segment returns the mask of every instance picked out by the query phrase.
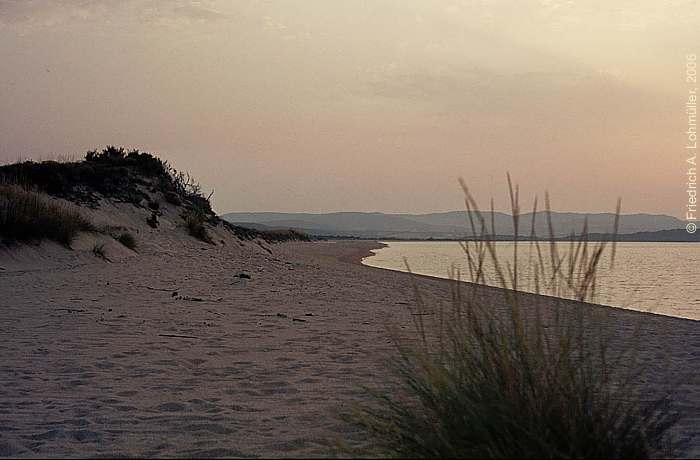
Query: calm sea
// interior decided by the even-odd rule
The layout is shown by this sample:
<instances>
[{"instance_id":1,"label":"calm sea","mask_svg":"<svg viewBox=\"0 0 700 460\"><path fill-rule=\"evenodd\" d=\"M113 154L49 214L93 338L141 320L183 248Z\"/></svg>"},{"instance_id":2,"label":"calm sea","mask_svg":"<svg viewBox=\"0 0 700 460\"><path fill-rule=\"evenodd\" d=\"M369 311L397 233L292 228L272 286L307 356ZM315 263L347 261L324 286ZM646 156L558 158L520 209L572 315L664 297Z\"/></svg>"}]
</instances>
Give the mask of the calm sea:
<instances>
[{"instance_id":1,"label":"calm sea","mask_svg":"<svg viewBox=\"0 0 700 460\"><path fill-rule=\"evenodd\" d=\"M607 305L700 320L700 294L697 264L700 259L700 243L636 243L626 242L617 244L614 269L610 269L609 252L603 257L598 274L595 302ZM406 271L405 258L414 273L450 279L450 267L454 266L461 270L463 279L468 279L468 266L464 252L457 242L386 242L387 247L374 251L375 255L365 258L362 263L370 266L402 271ZM529 244L520 242L518 248L520 290L535 292L534 277L527 272L528 263L534 255ZM497 252L502 262L513 263L513 242L497 243ZM495 281L494 270L486 266L487 284L500 285ZM557 251L562 255L569 251L569 243L557 243ZM548 257L547 243L540 246Z\"/></svg>"}]
</instances>

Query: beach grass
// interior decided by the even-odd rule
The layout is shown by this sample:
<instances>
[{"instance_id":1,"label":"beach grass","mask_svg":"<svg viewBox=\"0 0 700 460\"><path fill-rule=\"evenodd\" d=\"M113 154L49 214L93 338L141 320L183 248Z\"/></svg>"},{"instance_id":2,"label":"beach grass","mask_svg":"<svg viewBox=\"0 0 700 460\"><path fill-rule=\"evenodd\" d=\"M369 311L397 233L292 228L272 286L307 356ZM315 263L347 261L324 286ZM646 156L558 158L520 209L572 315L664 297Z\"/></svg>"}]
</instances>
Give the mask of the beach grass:
<instances>
[{"instance_id":1,"label":"beach grass","mask_svg":"<svg viewBox=\"0 0 700 460\"><path fill-rule=\"evenodd\" d=\"M206 214L197 210L191 210L182 214L182 217L185 223L188 233L192 236L201 241L211 244L213 243L206 226L208 219Z\"/></svg>"},{"instance_id":2,"label":"beach grass","mask_svg":"<svg viewBox=\"0 0 700 460\"><path fill-rule=\"evenodd\" d=\"M47 195L26 189L18 185L12 184L0 184L0 234L5 240L27 242L31 241L52 240L66 246L70 245L79 232L95 230L93 224L77 210L67 205L61 204L50 199Z\"/></svg>"},{"instance_id":3,"label":"beach grass","mask_svg":"<svg viewBox=\"0 0 700 460\"><path fill-rule=\"evenodd\" d=\"M615 242L587 242L585 227L566 253L559 253L549 217L549 200L546 196L550 243L529 240L531 258L517 261L517 235L514 242L514 263L503 263L498 254L488 212L482 212L463 181L468 224L473 237L462 243L468 270L465 278L474 284L460 282L462 274L455 271L451 305L447 308L424 302L416 286L416 305L412 312L415 334L391 333L400 355L393 367L401 388L391 394L375 393L375 404L357 409L350 417L369 438L361 453L385 457L436 458L644 458L673 455L673 445L668 433L679 418L670 408L667 396L643 396L634 384L637 373L634 356L635 343L611 347L612 335L605 329L601 309L563 300L556 308L540 306L540 296L518 292L521 281L520 267L529 266L539 293L588 301L595 291L596 276L603 252L610 251L614 265ZM484 283L487 265L496 276L495 284L501 287L503 302L495 306L483 300L476 285ZM520 225L519 190L508 179L515 236ZM536 199L531 226L534 232L537 207Z\"/></svg>"}]
</instances>

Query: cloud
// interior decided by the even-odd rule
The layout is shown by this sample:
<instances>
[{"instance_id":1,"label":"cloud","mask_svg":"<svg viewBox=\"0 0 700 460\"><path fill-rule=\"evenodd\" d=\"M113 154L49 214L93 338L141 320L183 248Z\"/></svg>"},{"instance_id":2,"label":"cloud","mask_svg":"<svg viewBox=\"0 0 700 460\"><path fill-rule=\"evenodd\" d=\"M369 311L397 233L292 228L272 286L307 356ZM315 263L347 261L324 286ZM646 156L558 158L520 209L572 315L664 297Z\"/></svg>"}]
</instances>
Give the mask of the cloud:
<instances>
[{"instance_id":1,"label":"cloud","mask_svg":"<svg viewBox=\"0 0 700 460\"><path fill-rule=\"evenodd\" d=\"M205 7L198 4L198 2L191 2L186 4L174 7L171 13L174 17L186 18L194 21L205 22L215 21L223 19L228 16L211 7Z\"/></svg>"},{"instance_id":2,"label":"cloud","mask_svg":"<svg viewBox=\"0 0 700 460\"><path fill-rule=\"evenodd\" d=\"M49 26L61 22L65 19L80 11L84 11L86 6L89 7L89 2L78 1L69 3L59 0L55 2L45 2L34 0L0 0L0 23L7 25L26 26Z\"/></svg>"},{"instance_id":3,"label":"cloud","mask_svg":"<svg viewBox=\"0 0 700 460\"><path fill-rule=\"evenodd\" d=\"M0 0L0 24L36 29L55 26L74 21L83 21L106 20L117 17L149 23L171 24L180 22L195 23L218 21L230 17L216 9L214 3L210 1L178 0L126 0L117 2L110 0Z\"/></svg>"},{"instance_id":4,"label":"cloud","mask_svg":"<svg viewBox=\"0 0 700 460\"><path fill-rule=\"evenodd\" d=\"M589 118L615 116L622 117L626 113L645 114L660 108L659 95L638 90L613 74L581 70L504 72L478 67L455 67L438 70L431 68L401 67L393 63L378 69L366 70L361 76L356 97L376 102L400 110L427 113L437 116L452 117L479 117L517 120L522 117L551 118L555 113L562 118Z\"/></svg>"},{"instance_id":5,"label":"cloud","mask_svg":"<svg viewBox=\"0 0 700 460\"><path fill-rule=\"evenodd\" d=\"M470 92L478 85L486 73L481 70L468 68L464 69L445 71L430 69L402 68L394 62L385 66L366 69L361 74L362 91L373 96L391 99L401 99L426 100L447 99L466 92Z\"/></svg>"}]
</instances>

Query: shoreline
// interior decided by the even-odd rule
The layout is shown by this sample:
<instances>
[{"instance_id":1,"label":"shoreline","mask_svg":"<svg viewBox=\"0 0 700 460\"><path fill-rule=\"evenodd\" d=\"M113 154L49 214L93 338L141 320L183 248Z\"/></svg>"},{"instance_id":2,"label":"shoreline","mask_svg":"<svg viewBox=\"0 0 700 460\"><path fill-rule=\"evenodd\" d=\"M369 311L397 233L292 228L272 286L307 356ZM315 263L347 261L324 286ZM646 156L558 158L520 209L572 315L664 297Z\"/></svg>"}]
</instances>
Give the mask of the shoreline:
<instances>
[{"instance_id":1,"label":"shoreline","mask_svg":"<svg viewBox=\"0 0 700 460\"><path fill-rule=\"evenodd\" d=\"M338 260L342 262L350 263L355 264L359 264L365 266L362 262L364 259L375 255L374 250L380 249L388 246L388 245L379 241L372 241L368 243L367 247L361 247L357 249L357 251L351 254L344 255L339 257ZM352 240L340 240L339 243L347 242Z\"/></svg>"},{"instance_id":2,"label":"shoreline","mask_svg":"<svg viewBox=\"0 0 700 460\"><path fill-rule=\"evenodd\" d=\"M659 316L667 318L673 318L691 322L700 323L700 319L691 318L664 313L660 313L648 310L637 309L591 302L581 302L577 300L553 296L548 294L534 293L526 291L518 291L519 295L524 296L536 296L532 299L543 298L552 301L562 301L567 302L573 305L578 304L583 304L599 308L619 310L636 313L643 315ZM417 273L412 273L397 269L373 266L364 264L363 260L370 257L375 254L369 250L367 255L357 262L366 267L375 269L391 271L417 277L423 277L450 282L455 281L448 278L439 276ZM507 288L480 284L476 285L481 289L492 290L495 292L499 292ZM381 249L389 245L377 239L376 242L379 247L374 247L374 249ZM476 286L472 282L465 280L460 280L460 282L470 286ZM425 241L400 241L403 242L413 242L422 243ZM455 243L460 240L454 240ZM688 244L682 242L679 244ZM354 240L346 240L350 242Z\"/></svg>"},{"instance_id":3,"label":"shoreline","mask_svg":"<svg viewBox=\"0 0 700 460\"><path fill-rule=\"evenodd\" d=\"M438 242L462 242L466 240L473 241L492 241L485 239L483 240L465 237L466 238L405 238L393 238L389 237L385 238L355 237L330 237L322 235L313 235L313 237L321 238L317 241L377 241L400 242L418 242L423 243ZM690 234L686 239L672 240L650 239L631 239L622 237L618 239L589 237L587 242L604 242L629 243L671 243L679 244L696 243L700 242L699 237L693 236L696 234ZM550 238L543 238L533 239L521 236L518 240L520 242L533 242L550 243ZM514 241L512 236L502 236L494 241L500 243L502 242L506 243ZM557 237L554 241L558 243L570 243L571 237ZM686 229L677 229L684 231Z\"/></svg>"}]
</instances>

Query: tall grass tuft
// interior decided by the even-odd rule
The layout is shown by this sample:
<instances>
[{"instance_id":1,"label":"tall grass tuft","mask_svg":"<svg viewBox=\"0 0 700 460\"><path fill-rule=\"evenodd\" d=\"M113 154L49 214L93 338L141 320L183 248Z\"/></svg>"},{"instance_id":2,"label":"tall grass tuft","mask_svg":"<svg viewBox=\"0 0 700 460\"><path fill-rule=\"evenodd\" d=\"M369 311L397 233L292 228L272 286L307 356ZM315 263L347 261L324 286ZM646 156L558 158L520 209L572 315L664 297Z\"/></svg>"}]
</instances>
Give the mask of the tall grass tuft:
<instances>
[{"instance_id":1,"label":"tall grass tuft","mask_svg":"<svg viewBox=\"0 0 700 460\"><path fill-rule=\"evenodd\" d=\"M70 245L77 234L81 231L90 231L95 229L88 219L83 216L75 209L52 201L45 195L25 189L19 186L10 184L0 184L0 234L5 240L26 242L46 239L55 241L66 246Z\"/></svg>"},{"instance_id":2,"label":"tall grass tuft","mask_svg":"<svg viewBox=\"0 0 700 460\"><path fill-rule=\"evenodd\" d=\"M614 263L615 242L588 243L585 229L563 254L555 241L546 196L549 242L542 244L534 237L527 242L530 254L526 261L517 259L519 226L529 224L534 232L537 207L536 199L532 222L520 222L519 189L508 179L514 232L514 262L505 264L497 251L492 216L482 212L463 182L468 222L472 237L462 243L468 271L467 278L474 283L485 283L487 269L496 279L489 282L503 288L497 296L484 295L484 289L472 284L457 282L462 274L455 272L450 309L424 303L416 287L417 309L413 314L416 335L408 338L393 334L401 356L395 369L401 385L397 393L376 395L376 404L358 410L353 418L369 436L372 455L420 458L534 458L645 458L672 453L668 433L678 418L669 410L667 398L642 398L633 385L635 370L623 371L622 360L630 367L633 355L617 352L603 326L602 312L595 307L555 300L517 291L523 282L520 269L527 266L540 293L589 301L595 290L596 275L603 252L610 249Z\"/></svg>"},{"instance_id":3,"label":"tall grass tuft","mask_svg":"<svg viewBox=\"0 0 700 460\"><path fill-rule=\"evenodd\" d=\"M137 248L137 242L133 234L128 232L124 232L119 235L116 239L124 246L130 249L135 251Z\"/></svg>"},{"instance_id":4,"label":"tall grass tuft","mask_svg":"<svg viewBox=\"0 0 700 460\"><path fill-rule=\"evenodd\" d=\"M213 241L210 236L206 226L208 219L207 215L198 210L190 210L182 215L186 227L190 235L206 243L213 244Z\"/></svg>"}]
</instances>

